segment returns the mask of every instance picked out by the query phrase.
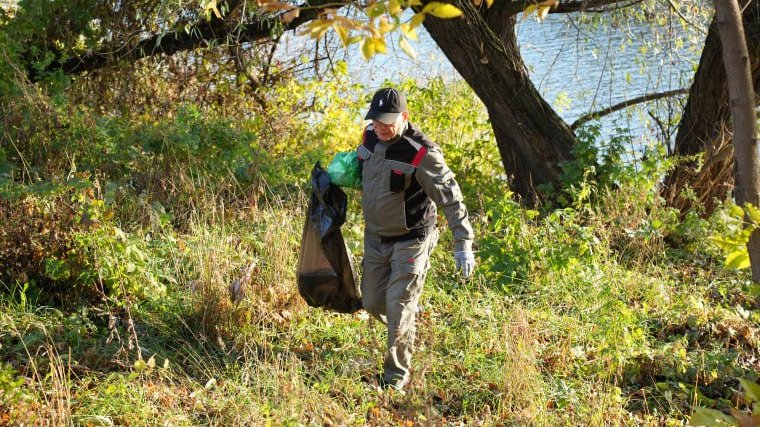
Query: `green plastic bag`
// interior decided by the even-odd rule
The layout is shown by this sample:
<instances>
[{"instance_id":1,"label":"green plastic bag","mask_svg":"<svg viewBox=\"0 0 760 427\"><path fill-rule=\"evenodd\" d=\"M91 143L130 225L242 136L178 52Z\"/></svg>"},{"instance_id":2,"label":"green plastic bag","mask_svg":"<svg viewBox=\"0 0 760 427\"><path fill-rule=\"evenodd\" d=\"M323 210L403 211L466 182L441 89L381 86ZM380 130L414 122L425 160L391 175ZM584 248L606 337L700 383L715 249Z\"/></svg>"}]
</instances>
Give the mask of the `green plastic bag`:
<instances>
[{"instance_id":1,"label":"green plastic bag","mask_svg":"<svg viewBox=\"0 0 760 427\"><path fill-rule=\"evenodd\" d=\"M347 152L337 152L327 169L328 174L332 183L340 187L345 187L357 189L361 189L361 178L359 168L359 162L356 151L351 151Z\"/></svg>"}]
</instances>

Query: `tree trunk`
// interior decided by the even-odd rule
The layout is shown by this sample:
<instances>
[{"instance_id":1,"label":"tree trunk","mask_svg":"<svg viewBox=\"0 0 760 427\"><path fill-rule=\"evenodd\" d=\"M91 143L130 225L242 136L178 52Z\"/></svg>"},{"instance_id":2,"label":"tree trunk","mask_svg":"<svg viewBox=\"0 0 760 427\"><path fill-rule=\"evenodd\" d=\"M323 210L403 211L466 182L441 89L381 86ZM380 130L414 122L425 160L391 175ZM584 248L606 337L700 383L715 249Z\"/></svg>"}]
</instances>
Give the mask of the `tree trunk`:
<instances>
[{"instance_id":1,"label":"tree trunk","mask_svg":"<svg viewBox=\"0 0 760 427\"><path fill-rule=\"evenodd\" d=\"M663 195L669 205L677 208L684 213L693 207L700 207L704 216L709 216L720 201L726 200L734 186L733 174L734 164L733 147L730 142L730 115L726 75L721 56L722 52L717 25L714 18L709 31L676 138L674 154L682 160L664 180ZM760 88L760 5L757 0L751 0L744 10L743 16L747 45L750 53L752 78L755 88ZM694 198L687 195L686 189L693 190Z\"/></svg>"},{"instance_id":2,"label":"tree trunk","mask_svg":"<svg viewBox=\"0 0 760 427\"><path fill-rule=\"evenodd\" d=\"M498 10L497 3L489 10L479 11L471 0L458 0L453 3L465 14L460 18L441 20L428 15L423 24L449 60L486 106L510 187L529 205L543 199L541 188L546 186L558 188L561 174L561 163L571 159L571 148L575 140L573 133L565 123L543 99L531 81L521 57L515 34L516 19L513 11Z\"/></svg>"},{"instance_id":3,"label":"tree trunk","mask_svg":"<svg viewBox=\"0 0 760 427\"><path fill-rule=\"evenodd\" d=\"M728 85L729 101L731 113L736 166L737 203L741 205L748 203L760 207L760 148L757 137L757 122L754 111L755 101L749 55L745 38L741 12L737 0L715 0L716 14L715 19L719 30ZM752 269L752 279L756 282L760 282L760 230L754 230L747 245Z\"/></svg>"}]
</instances>

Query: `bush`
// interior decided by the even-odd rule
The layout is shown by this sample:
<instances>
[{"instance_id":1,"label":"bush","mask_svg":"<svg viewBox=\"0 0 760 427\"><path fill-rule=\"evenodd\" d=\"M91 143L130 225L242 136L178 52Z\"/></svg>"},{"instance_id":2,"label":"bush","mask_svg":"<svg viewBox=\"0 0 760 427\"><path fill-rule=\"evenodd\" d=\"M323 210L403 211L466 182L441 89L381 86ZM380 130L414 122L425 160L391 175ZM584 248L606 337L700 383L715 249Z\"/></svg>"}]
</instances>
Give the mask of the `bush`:
<instances>
[{"instance_id":1,"label":"bush","mask_svg":"<svg viewBox=\"0 0 760 427\"><path fill-rule=\"evenodd\" d=\"M62 257L72 249L73 236L78 230L83 229L92 218L87 216L90 209L87 202L93 189L85 181L72 181L67 183L51 183L27 186L15 185L7 181L0 189L0 263L3 267L0 271L0 280L7 284L17 280L21 282L31 281L36 283L51 282L44 270L48 259ZM78 197L83 202L76 202Z\"/></svg>"},{"instance_id":2,"label":"bush","mask_svg":"<svg viewBox=\"0 0 760 427\"><path fill-rule=\"evenodd\" d=\"M64 182L24 186L6 182L0 195L0 244L0 265L5 266L0 272L0 279L9 290L14 282L31 283L36 291L50 295L54 293L73 294L92 299L105 296L146 298L151 295L162 295L165 290L160 280L171 281L171 276L156 266L161 260L156 251L149 257L147 252L148 240L124 232L113 223L114 212L103 200L98 182L82 174L78 177Z\"/></svg>"}]
</instances>

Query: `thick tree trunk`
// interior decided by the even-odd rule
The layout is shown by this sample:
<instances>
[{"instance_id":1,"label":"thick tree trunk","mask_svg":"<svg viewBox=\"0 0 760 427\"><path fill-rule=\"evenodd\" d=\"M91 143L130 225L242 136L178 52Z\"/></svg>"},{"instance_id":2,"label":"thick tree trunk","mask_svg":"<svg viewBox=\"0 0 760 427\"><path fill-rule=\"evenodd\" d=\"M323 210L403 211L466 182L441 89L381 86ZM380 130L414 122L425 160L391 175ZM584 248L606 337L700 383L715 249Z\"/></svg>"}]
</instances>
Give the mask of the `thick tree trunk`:
<instances>
[{"instance_id":1,"label":"thick tree trunk","mask_svg":"<svg viewBox=\"0 0 760 427\"><path fill-rule=\"evenodd\" d=\"M733 147L731 143L727 81L722 59L722 51L717 26L714 19L709 31L676 138L674 154L682 160L664 180L663 194L669 205L677 208L684 212L698 205L705 216L710 216L719 201L724 200L730 195L734 185L733 175L734 165ZM755 88L760 88L760 2L753 0L745 7L743 15L746 40L750 55L752 77ZM688 196L687 189L693 190L694 198Z\"/></svg>"},{"instance_id":2,"label":"thick tree trunk","mask_svg":"<svg viewBox=\"0 0 760 427\"><path fill-rule=\"evenodd\" d=\"M543 99L532 83L522 60L516 40L514 11L508 10L500 11L495 7L487 11L479 11L470 0L458 0L453 3L465 13L462 18L443 20L428 16L424 22L425 27L449 60L486 106L511 189L519 195L525 203L532 204L543 198L540 187L549 186L558 187L562 163L571 159L571 148L575 140L573 133L565 123Z\"/></svg>"},{"instance_id":3,"label":"thick tree trunk","mask_svg":"<svg viewBox=\"0 0 760 427\"><path fill-rule=\"evenodd\" d=\"M755 98L750 67L750 59L745 38L741 12L737 0L715 0L716 15L715 19L719 30L728 85L729 101L731 114L736 165L737 203L742 204L749 203L755 206L760 206L760 148L757 137L757 121L755 115ZM755 230L751 235L747 246L752 268L752 277L755 282L760 282L760 230Z\"/></svg>"}]
</instances>

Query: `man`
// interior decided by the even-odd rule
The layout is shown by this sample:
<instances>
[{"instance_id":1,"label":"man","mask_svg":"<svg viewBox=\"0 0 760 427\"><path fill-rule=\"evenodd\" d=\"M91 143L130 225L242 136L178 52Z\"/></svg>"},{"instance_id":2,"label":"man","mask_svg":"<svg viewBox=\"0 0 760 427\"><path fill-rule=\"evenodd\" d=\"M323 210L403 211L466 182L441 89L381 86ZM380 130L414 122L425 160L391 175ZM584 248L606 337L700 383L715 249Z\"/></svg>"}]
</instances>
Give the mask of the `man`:
<instances>
[{"instance_id":1,"label":"man","mask_svg":"<svg viewBox=\"0 0 760 427\"><path fill-rule=\"evenodd\" d=\"M401 391L409 379L409 371L414 345L417 306L429 265L429 256L438 240L436 205L442 209L453 233L455 266L467 277L472 273L475 263L472 247L473 233L459 187L445 161L440 148L409 122L409 115L404 95L395 89L387 88L376 91L365 119L373 121L364 131L363 140L357 151L361 166L363 211L365 222L363 272L361 287L363 307L373 316L388 325L388 347L384 362L382 385Z\"/></svg>"}]
</instances>

